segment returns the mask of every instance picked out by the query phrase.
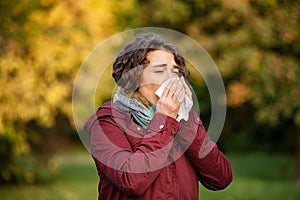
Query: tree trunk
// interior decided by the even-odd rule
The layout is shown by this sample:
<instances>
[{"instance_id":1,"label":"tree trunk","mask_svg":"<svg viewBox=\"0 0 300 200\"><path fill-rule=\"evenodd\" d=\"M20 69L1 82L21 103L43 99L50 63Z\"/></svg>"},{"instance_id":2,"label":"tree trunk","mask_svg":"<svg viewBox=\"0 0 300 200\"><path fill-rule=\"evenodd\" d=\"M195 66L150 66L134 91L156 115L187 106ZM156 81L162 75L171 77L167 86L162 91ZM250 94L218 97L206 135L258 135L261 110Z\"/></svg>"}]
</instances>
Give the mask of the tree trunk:
<instances>
[{"instance_id":1,"label":"tree trunk","mask_svg":"<svg viewBox=\"0 0 300 200\"><path fill-rule=\"evenodd\" d=\"M297 155L296 162L296 180L298 185L300 186L300 127L298 127L297 132L297 150L296 157Z\"/></svg>"}]
</instances>

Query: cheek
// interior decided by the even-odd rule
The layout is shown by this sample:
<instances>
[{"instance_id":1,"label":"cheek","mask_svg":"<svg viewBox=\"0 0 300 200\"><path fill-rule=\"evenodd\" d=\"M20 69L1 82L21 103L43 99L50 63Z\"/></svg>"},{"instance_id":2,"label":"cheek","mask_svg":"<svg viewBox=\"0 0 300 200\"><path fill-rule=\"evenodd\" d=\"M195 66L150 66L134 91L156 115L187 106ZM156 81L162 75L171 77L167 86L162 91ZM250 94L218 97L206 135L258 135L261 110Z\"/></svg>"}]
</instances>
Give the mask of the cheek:
<instances>
[{"instance_id":1,"label":"cheek","mask_svg":"<svg viewBox=\"0 0 300 200\"><path fill-rule=\"evenodd\" d=\"M148 86L150 90L155 91L160 87L160 84L149 84Z\"/></svg>"},{"instance_id":2,"label":"cheek","mask_svg":"<svg viewBox=\"0 0 300 200\"><path fill-rule=\"evenodd\" d=\"M140 83L142 84L140 85L159 85L165 81L166 79L166 77L152 73L148 73L146 74L142 74Z\"/></svg>"},{"instance_id":3,"label":"cheek","mask_svg":"<svg viewBox=\"0 0 300 200\"><path fill-rule=\"evenodd\" d=\"M147 89L149 91L153 91L157 90L160 86L162 82L162 81L158 80L160 79L156 77L158 76L154 76L150 74L145 75L145 74L141 77L140 86L141 87Z\"/></svg>"},{"instance_id":4,"label":"cheek","mask_svg":"<svg viewBox=\"0 0 300 200\"><path fill-rule=\"evenodd\" d=\"M151 82L153 83L149 82L151 83L143 83L139 86L142 88L144 88L148 90L149 91L155 91L159 88L161 84L155 83Z\"/></svg>"}]
</instances>

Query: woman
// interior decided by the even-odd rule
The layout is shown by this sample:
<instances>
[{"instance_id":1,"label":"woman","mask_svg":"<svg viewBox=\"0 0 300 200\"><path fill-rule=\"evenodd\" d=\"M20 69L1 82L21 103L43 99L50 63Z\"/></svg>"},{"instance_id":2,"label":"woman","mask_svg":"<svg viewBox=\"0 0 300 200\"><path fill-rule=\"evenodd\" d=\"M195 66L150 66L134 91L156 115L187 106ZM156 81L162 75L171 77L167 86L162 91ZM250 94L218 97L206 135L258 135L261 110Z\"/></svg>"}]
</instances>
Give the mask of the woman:
<instances>
[{"instance_id":1,"label":"woman","mask_svg":"<svg viewBox=\"0 0 300 200\"><path fill-rule=\"evenodd\" d=\"M88 121L85 126L85 130L91 135L91 153L96 165L100 179L98 189L99 195L97 199L198 199L198 180L207 188L211 190L220 190L226 188L232 180L232 172L230 163L220 151L215 143L210 140L197 113L191 109L185 119L178 118L180 110L187 100L192 101L192 94L184 79L189 75L184 60L179 51L174 45L155 34L149 34L135 38L133 42L127 44L119 54L113 65L113 76L119 87L114 96L114 101L105 102ZM166 84L160 96L156 93L163 83Z\"/></svg>"}]
</instances>

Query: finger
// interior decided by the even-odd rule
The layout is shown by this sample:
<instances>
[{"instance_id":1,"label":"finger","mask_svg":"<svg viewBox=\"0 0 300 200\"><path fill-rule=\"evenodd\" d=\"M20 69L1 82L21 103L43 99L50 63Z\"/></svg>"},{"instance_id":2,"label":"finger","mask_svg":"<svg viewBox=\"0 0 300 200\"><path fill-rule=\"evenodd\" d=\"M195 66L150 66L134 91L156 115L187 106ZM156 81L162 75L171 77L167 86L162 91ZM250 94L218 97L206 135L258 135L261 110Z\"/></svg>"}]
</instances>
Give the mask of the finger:
<instances>
[{"instance_id":1,"label":"finger","mask_svg":"<svg viewBox=\"0 0 300 200\"><path fill-rule=\"evenodd\" d=\"M168 83L165 87L163 92L162 97L167 97L168 96L170 92L170 88L175 80L172 80L169 82Z\"/></svg>"},{"instance_id":2,"label":"finger","mask_svg":"<svg viewBox=\"0 0 300 200\"><path fill-rule=\"evenodd\" d=\"M180 80L186 90L190 91L190 89L187 84L184 78L182 77L181 76Z\"/></svg>"},{"instance_id":3,"label":"finger","mask_svg":"<svg viewBox=\"0 0 300 200\"><path fill-rule=\"evenodd\" d=\"M191 98L192 97L192 93L190 89L186 83L185 79L182 77L180 79L182 84L183 84L184 87L186 91L186 94Z\"/></svg>"},{"instance_id":4,"label":"finger","mask_svg":"<svg viewBox=\"0 0 300 200\"><path fill-rule=\"evenodd\" d=\"M181 92L185 93L185 90L181 82L179 80L174 94L179 98L181 93L183 93Z\"/></svg>"},{"instance_id":5,"label":"finger","mask_svg":"<svg viewBox=\"0 0 300 200\"><path fill-rule=\"evenodd\" d=\"M171 84L170 88L174 93L179 83L179 79L177 78L175 79L174 80L174 81L172 85Z\"/></svg>"},{"instance_id":6,"label":"finger","mask_svg":"<svg viewBox=\"0 0 300 200\"><path fill-rule=\"evenodd\" d=\"M182 90L178 97L179 102L182 103L184 100L185 95L185 91L183 90Z\"/></svg>"},{"instance_id":7,"label":"finger","mask_svg":"<svg viewBox=\"0 0 300 200\"><path fill-rule=\"evenodd\" d=\"M185 94L185 90L181 82L179 81L175 92L173 96L173 100L176 102L179 102L181 104L183 102Z\"/></svg>"},{"instance_id":8,"label":"finger","mask_svg":"<svg viewBox=\"0 0 300 200\"><path fill-rule=\"evenodd\" d=\"M178 79L174 79L170 85L169 87L169 91L168 96L173 97L173 96L175 93L176 89L178 85L179 80Z\"/></svg>"},{"instance_id":9,"label":"finger","mask_svg":"<svg viewBox=\"0 0 300 200\"><path fill-rule=\"evenodd\" d=\"M183 85L185 89L188 89L188 87L186 83L184 77L183 79L183 75L180 79L180 80Z\"/></svg>"}]
</instances>

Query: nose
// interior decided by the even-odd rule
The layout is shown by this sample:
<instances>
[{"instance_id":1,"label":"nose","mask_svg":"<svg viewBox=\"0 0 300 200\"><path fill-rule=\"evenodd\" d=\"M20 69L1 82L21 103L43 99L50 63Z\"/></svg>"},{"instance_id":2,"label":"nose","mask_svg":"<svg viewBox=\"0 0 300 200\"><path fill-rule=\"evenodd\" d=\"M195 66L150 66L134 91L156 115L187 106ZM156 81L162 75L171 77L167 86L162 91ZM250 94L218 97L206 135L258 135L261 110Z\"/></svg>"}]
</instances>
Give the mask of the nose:
<instances>
[{"instance_id":1,"label":"nose","mask_svg":"<svg viewBox=\"0 0 300 200\"><path fill-rule=\"evenodd\" d=\"M171 71L173 70L169 69L167 71L167 79L171 78L175 78L179 76L175 73Z\"/></svg>"},{"instance_id":2,"label":"nose","mask_svg":"<svg viewBox=\"0 0 300 200\"><path fill-rule=\"evenodd\" d=\"M173 78L173 75L171 71L169 70L167 70L167 79L172 78Z\"/></svg>"},{"instance_id":3,"label":"nose","mask_svg":"<svg viewBox=\"0 0 300 200\"><path fill-rule=\"evenodd\" d=\"M164 82L169 79L171 78L175 78L179 76L175 73L171 71L173 70L168 69L167 70L163 79L162 78L162 82Z\"/></svg>"}]
</instances>

